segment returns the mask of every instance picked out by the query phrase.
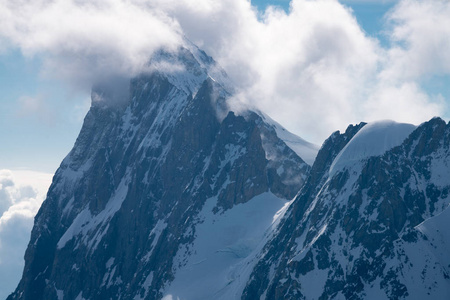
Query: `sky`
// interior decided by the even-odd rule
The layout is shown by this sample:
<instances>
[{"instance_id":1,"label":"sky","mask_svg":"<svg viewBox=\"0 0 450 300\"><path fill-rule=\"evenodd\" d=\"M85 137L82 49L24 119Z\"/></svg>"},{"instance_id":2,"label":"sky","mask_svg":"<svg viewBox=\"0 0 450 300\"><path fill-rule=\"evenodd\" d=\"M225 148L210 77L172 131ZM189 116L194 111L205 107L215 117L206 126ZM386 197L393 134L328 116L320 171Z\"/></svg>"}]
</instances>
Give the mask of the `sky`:
<instances>
[{"instance_id":1,"label":"sky","mask_svg":"<svg viewBox=\"0 0 450 300\"><path fill-rule=\"evenodd\" d=\"M418 124L436 116L449 120L450 71L450 2L443 0L340 0L262 0L249 2L245 0L89 0L24 1L0 0L0 140L0 280L0 297L15 288L23 267L23 254L28 241L33 217L44 198L53 174L74 143L90 105L90 90L92 85L116 76L132 76L138 74L153 51L161 47L176 47L185 35L222 65L236 86L236 93L230 101L234 109L247 107L260 109L291 131L318 145L335 130L345 130L348 124L386 119Z\"/></svg>"}]
</instances>

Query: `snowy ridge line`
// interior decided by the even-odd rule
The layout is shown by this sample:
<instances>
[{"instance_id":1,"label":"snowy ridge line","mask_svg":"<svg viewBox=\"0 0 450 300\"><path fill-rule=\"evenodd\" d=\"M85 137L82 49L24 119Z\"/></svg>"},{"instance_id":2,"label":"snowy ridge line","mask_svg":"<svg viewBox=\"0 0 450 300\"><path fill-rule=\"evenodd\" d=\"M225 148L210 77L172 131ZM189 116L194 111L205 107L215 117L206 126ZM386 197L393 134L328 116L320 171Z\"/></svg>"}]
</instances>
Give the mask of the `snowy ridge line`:
<instances>
[{"instance_id":1,"label":"snowy ridge line","mask_svg":"<svg viewBox=\"0 0 450 300\"><path fill-rule=\"evenodd\" d=\"M257 114L262 118L264 122L270 126L275 130L278 137L292 150L309 165L312 166L314 162L320 147L307 141L292 133L287 130L280 124L271 118L266 114L258 110Z\"/></svg>"},{"instance_id":2,"label":"snowy ridge line","mask_svg":"<svg viewBox=\"0 0 450 300\"><path fill-rule=\"evenodd\" d=\"M334 160L329 171L330 177L342 170L356 164L373 156L380 156L382 155L391 149L402 144L405 139L418 127L414 125L403 123L398 123L389 120L367 123L347 144L341 151Z\"/></svg>"}]
</instances>

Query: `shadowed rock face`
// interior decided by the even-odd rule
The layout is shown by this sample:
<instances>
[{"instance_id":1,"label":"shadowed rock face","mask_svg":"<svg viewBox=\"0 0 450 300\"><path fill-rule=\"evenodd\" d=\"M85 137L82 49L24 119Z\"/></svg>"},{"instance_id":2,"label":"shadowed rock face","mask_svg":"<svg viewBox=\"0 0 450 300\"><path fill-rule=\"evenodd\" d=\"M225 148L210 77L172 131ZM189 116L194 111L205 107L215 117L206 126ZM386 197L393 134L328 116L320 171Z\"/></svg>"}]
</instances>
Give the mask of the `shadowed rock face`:
<instances>
[{"instance_id":1,"label":"shadowed rock face","mask_svg":"<svg viewBox=\"0 0 450 300\"><path fill-rule=\"evenodd\" d=\"M401 145L389 150L381 156L369 157L356 164L347 166L330 177L328 170L336 155L364 124L348 128L345 134L335 133L325 142L317 157L305 186L290 207L273 238L266 246L259 262L254 269L243 295L243 299L257 299L262 295L268 299L329 299L333 298L360 299L421 299L448 298L450 294L449 265L435 253L449 250L437 248L437 241L431 242L427 235L431 233L417 226L427 219L431 220L449 206L450 174L450 125L437 118L423 124L411 133Z\"/></svg>"},{"instance_id":2,"label":"shadowed rock face","mask_svg":"<svg viewBox=\"0 0 450 300\"><path fill-rule=\"evenodd\" d=\"M74 147L56 173L46 199L36 217L30 243L25 255L26 263L22 280L16 290L8 299L74 299L78 297L88 299L130 299L135 298L160 299L164 287L175 278L173 260L180 246L191 243L195 238L196 217L209 197L217 197L216 212L232 209L236 204L244 203L258 195L269 191L284 199L291 199L302 186L311 168L278 138L274 130L264 124L260 116L250 111L241 117L226 111L226 98L231 94L224 82L212 80L208 72L216 64L198 49L181 49L178 55L158 54L156 61L167 59L186 66L180 74L168 73L156 69L153 73L137 77L130 81L128 101L115 101L113 106L108 103L109 91L93 90L93 103ZM269 155L267 149L275 149L276 157Z\"/></svg>"}]
</instances>

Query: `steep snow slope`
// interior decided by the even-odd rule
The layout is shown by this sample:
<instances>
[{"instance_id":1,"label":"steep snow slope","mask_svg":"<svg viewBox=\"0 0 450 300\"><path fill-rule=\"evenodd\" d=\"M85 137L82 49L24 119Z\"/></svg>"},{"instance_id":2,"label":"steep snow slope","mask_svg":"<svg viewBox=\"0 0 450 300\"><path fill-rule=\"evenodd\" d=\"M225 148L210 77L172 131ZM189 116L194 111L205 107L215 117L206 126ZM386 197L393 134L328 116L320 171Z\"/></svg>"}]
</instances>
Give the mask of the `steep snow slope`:
<instances>
[{"instance_id":1,"label":"steep snow slope","mask_svg":"<svg viewBox=\"0 0 450 300\"><path fill-rule=\"evenodd\" d=\"M426 240L429 242L429 246L432 252L438 259L440 264L446 268L446 274L450 276L450 257L449 253L450 245L450 207L448 206L441 213L426 220L422 223L417 226L416 229L426 236Z\"/></svg>"},{"instance_id":2,"label":"steep snow slope","mask_svg":"<svg viewBox=\"0 0 450 300\"><path fill-rule=\"evenodd\" d=\"M240 269L244 261L248 263L253 261L258 248L262 246L264 239L264 235L268 233L275 221L274 217L288 203L269 192L257 196L245 203L237 205L232 209L214 214L213 209L217 203L217 198L212 198L207 201L198 217L198 222L194 229L196 238L193 244L179 249L176 259L178 265L174 280L166 290L165 294L176 299L238 299L247 279Z\"/></svg>"}]
</instances>

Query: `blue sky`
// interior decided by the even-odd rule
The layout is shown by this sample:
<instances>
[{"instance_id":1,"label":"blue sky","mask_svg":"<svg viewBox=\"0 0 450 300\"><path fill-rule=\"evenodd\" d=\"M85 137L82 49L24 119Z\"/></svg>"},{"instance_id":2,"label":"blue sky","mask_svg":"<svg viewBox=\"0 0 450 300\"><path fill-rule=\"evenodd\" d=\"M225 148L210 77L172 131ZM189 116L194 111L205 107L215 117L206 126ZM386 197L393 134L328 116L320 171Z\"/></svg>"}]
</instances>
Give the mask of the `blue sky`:
<instances>
[{"instance_id":1,"label":"blue sky","mask_svg":"<svg viewBox=\"0 0 450 300\"><path fill-rule=\"evenodd\" d=\"M13 169L30 169L47 172L54 172L65 154L69 151L81 127L82 117L89 105L88 96L70 91L65 83L54 79L45 79L40 75L41 65L39 58L25 58L18 49L11 49L6 53L0 56L0 88L2 92L0 96L0 135L4 145L0 151L0 168Z\"/></svg>"},{"instance_id":2,"label":"blue sky","mask_svg":"<svg viewBox=\"0 0 450 300\"><path fill-rule=\"evenodd\" d=\"M89 106L89 89L74 87L67 80L59 79L55 72L50 76L46 75L43 59L46 55L44 51L27 53L27 49L19 46L0 48L0 88L2 92L0 99L0 136L3 145L0 149L0 168L15 169L29 169L46 172L54 172L63 158L71 148L81 127L83 117ZM389 41L385 34L386 26L386 21L383 17L387 11L395 6L396 1L341 1L345 5L351 8L363 31L369 36L377 40L382 47L389 47ZM425 76L420 79L421 88L430 94L440 94L445 97L450 96L449 85L450 80L448 74ZM252 2L262 13L268 5L275 5L289 12L289 0L261 0ZM303 132L301 128L295 133L311 138L311 134ZM316 142L323 138L323 133L319 139L311 139ZM292 130L296 126L287 127Z\"/></svg>"},{"instance_id":3,"label":"blue sky","mask_svg":"<svg viewBox=\"0 0 450 300\"><path fill-rule=\"evenodd\" d=\"M383 17L387 11L393 7L398 1L392 0L385 1L381 0L377 1L373 0L352 0L346 0L340 2L353 10L356 17L362 28L370 35L379 38L383 43L387 43L382 32L383 30ZM285 11L289 11L289 0L252 0L252 4L257 6L260 11L265 10L269 5L282 7Z\"/></svg>"}]
</instances>

